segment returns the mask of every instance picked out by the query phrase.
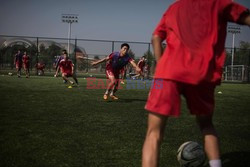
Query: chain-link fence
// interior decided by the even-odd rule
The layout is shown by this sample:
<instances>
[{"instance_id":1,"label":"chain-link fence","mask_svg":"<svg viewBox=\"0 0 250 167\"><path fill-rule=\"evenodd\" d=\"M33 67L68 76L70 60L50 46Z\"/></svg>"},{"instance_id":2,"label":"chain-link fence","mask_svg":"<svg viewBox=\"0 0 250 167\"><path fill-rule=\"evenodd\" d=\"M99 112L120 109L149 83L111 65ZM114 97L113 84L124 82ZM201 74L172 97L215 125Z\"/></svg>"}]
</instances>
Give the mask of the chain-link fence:
<instances>
[{"instance_id":1,"label":"chain-link fence","mask_svg":"<svg viewBox=\"0 0 250 167\"><path fill-rule=\"evenodd\" d=\"M55 73L55 62L57 57L61 55L61 51L65 49L69 51L69 55L76 66L77 73L89 73L104 74L105 67L105 63L99 65L94 67L90 65L91 61L101 59L107 56L114 51L119 51L122 43L128 43L130 47L129 55L137 61L141 58L139 57L145 56L147 60L148 70L148 76L153 76L155 65L155 60L152 53L152 46L150 43L142 42L120 41L97 40L83 39L78 39L54 38L36 37L14 36L0 36L0 70L2 71L15 70L14 57L18 50L26 51L30 57L30 70L37 74L37 64L40 63L45 65L45 74ZM250 63L250 49L230 48L226 48L227 56L225 62L224 74L223 76L225 80L230 80L249 81L250 69L249 71ZM127 67L128 73L131 72L131 68Z\"/></svg>"},{"instance_id":2,"label":"chain-link fence","mask_svg":"<svg viewBox=\"0 0 250 167\"><path fill-rule=\"evenodd\" d=\"M13 36L0 36L0 70L14 70L15 66L13 62L14 62L14 57L18 50L22 52L26 51L30 58L30 71L36 71L37 63L45 64L45 72L49 73L55 71L55 62L57 58L61 55L61 51L64 49L68 50L69 56L76 66L77 73L82 73L86 72L91 73L103 73L106 64L102 64L95 67L90 66L91 61L101 59L107 56L114 51L119 51L122 43L128 43L130 47L129 55L137 61L141 58L139 57L145 56L147 60L147 64L152 68L149 69L154 69L155 62L153 56L151 52L152 48L150 43L141 42L119 41L98 40L80 39L73 39L69 40L64 38L53 38L35 37ZM152 74L153 70L149 73Z\"/></svg>"}]
</instances>

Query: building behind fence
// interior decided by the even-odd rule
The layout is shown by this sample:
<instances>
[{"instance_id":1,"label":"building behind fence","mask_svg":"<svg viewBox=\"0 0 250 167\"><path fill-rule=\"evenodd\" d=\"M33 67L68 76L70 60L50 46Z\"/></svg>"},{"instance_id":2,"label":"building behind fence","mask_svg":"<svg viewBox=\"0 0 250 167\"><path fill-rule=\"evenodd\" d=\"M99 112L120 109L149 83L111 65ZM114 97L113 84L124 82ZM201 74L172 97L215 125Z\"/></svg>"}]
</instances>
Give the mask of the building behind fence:
<instances>
[{"instance_id":1,"label":"building behind fence","mask_svg":"<svg viewBox=\"0 0 250 167\"><path fill-rule=\"evenodd\" d=\"M152 46L150 43L142 42L118 41L99 40L81 39L70 39L70 44L68 49L68 39L64 38L54 38L36 37L14 36L5 36L1 35L0 38L0 70L14 70L14 57L18 50L26 51L30 57L30 67L31 71L35 71L35 65L41 62L45 64L45 70L48 72L55 72L54 64L57 56L61 55L62 48L63 49L69 50L69 56L73 61L77 68L76 68L78 73L104 73L105 64L98 65L97 67L92 67L90 64L91 61L101 59L107 56L114 51L120 51L120 45L125 42L129 44L131 49L129 53L137 62L141 56L145 56L147 60L147 64L149 65L149 76L153 76L155 65L155 60L152 54ZM250 82L250 49L226 48L227 56L225 63L223 77L225 81L239 81ZM128 66L128 71L130 68Z\"/></svg>"}]
</instances>

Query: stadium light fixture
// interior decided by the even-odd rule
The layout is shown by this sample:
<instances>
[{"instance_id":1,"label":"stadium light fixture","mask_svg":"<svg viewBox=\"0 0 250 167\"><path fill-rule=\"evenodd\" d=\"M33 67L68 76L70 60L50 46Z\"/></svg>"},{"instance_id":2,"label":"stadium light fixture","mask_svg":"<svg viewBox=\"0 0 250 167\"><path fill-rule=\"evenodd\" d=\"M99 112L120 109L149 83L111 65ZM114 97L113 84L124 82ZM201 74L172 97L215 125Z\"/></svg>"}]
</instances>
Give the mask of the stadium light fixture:
<instances>
[{"instance_id":1,"label":"stadium light fixture","mask_svg":"<svg viewBox=\"0 0 250 167\"><path fill-rule=\"evenodd\" d=\"M229 25L227 28L227 29L230 34L231 32L233 36L232 39L232 51L231 66L231 80L233 80L233 72L234 58L234 54L235 40L235 36L236 34L241 32L241 30L240 26L234 25Z\"/></svg>"},{"instance_id":2,"label":"stadium light fixture","mask_svg":"<svg viewBox=\"0 0 250 167\"><path fill-rule=\"evenodd\" d=\"M78 23L78 18L80 17L76 14L62 14L61 17L63 23L67 23L69 24L68 35L68 54L70 54L70 46L71 30L71 24L74 23Z\"/></svg>"}]
</instances>

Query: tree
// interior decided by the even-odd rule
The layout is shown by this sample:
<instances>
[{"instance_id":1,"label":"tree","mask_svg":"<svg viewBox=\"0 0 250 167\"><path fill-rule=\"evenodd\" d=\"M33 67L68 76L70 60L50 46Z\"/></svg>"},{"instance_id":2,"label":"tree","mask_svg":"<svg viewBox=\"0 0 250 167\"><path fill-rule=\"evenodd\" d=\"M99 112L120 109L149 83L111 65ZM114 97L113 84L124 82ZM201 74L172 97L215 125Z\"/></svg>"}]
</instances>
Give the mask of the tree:
<instances>
[{"instance_id":1,"label":"tree","mask_svg":"<svg viewBox=\"0 0 250 167\"><path fill-rule=\"evenodd\" d=\"M131 50L133 49L129 49L128 54L132 59L135 59L135 53Z\"/></svg>"},{"instance_id":2,"label":"tree","mask_svg":"<svg viewBox=\"0 0 250 167\"><path fill-rule=\"evenodd\" d=\"M235 50L234 65L246 65L250 66L250 43L248 42L241 41L239 46L240 47Z\"/></svg>"}]
</instances>

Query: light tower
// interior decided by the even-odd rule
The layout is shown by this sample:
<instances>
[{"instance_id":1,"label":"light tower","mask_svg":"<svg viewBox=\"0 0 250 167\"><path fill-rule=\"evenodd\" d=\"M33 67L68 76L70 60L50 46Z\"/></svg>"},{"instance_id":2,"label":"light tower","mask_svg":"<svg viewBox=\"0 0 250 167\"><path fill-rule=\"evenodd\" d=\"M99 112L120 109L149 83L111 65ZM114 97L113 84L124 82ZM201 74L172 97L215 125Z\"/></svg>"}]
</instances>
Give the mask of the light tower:
<instances>
[{"instance_id":1,"label":"light tower","mask_svg":"<svg viewBox=\"0 0 250 167\"><path fill-rule=\"evenodd\" d=\"M62 22L67 23L69 24L68 37L68 54L70 54L70 46L71 32L71 24L74 23L78 23L78 15L76 14L62 14L61 18L62 20Z\"/></svg>"},{"instance_id":2,"label":"light tower","mask_svg":"<svg viewBox=\"0 0 250 167\"><path fill-rule=\"evenodd\" d=\"M235 34L240 33L241 29L240 30L240 26L234 25L229 25L227 28L229 33L232 33L233 37L232 38L232 51L231 66L231 80L233 80L233 72L234 58L234 54L235 40Z\"/></svg>"}]
</instances>

